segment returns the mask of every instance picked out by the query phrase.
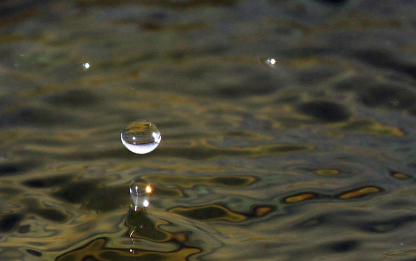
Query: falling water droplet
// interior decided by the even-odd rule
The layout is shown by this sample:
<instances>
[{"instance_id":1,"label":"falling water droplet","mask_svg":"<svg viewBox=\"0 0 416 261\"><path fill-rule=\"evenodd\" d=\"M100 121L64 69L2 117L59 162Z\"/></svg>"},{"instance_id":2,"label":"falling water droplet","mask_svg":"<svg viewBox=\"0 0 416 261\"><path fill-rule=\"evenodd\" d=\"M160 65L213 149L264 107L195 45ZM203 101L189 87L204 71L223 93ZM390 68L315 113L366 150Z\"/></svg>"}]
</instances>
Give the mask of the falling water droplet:
<instances>
[{"instance_id":1,"label":"falling water droplet","mask_svg":"<svg viewBox=\"0 0 416 261\"><path fill-rule=\"evenodd\" d=\"M130 186L130 194L132 203L132 207L133 205L135 211L148 207L149 203L148 196L151 192L152 190L149 184L144 180L139 178L133 181Z\"/></svg>"},{"instance_id":2,"label":"falling water droplet","mask_svg":"<svg viewBox=\"0 0 416 261\"><path fill-rule=\"evenodd\" d=\"M128 149L134 153L139 154L145 154L150 152L154 150L159 144L161 140L161 136L160 132L156 126L150 122L146 120L139 120L129 124L125 130L121 134L121 140L124 146Z\"/></svg>"}]
</instances>

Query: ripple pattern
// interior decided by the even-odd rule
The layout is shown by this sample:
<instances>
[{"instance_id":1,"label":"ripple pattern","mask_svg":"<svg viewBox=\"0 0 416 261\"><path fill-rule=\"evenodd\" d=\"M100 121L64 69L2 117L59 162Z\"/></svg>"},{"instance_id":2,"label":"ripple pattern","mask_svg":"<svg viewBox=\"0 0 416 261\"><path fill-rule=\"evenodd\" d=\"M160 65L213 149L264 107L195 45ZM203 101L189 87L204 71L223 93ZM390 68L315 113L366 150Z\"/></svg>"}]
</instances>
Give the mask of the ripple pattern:
<instances>
[{"instance_id":1,"label":"ripple pattern","mask_svg":"<svg viewBox=\"0 0 416 261\"><path fill-rule=\"evenodd\" d=\"M0 6L0 260L112 261L127 260L265 260L292 261L345 260L354 261L415 260L416 198L415 187L416 87L416 1L333 0L269 1L243 0L72 0L66 1L3 0ZM128 123L143 118L156 123L164 138L157 150L145 155L136 155L126 150L120 142L120 133ZM145 179L153 188L146 211L138 211L130 206L129 183L138 178Z\"/></svg>"}]
</instances>

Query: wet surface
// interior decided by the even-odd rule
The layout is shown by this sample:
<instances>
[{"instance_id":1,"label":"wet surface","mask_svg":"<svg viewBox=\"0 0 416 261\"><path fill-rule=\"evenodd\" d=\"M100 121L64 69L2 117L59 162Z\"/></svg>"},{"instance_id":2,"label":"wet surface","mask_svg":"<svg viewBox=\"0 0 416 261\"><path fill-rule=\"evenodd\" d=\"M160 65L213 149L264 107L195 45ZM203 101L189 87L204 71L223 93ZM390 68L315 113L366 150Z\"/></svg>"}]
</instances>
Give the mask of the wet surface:
<instances>
[{"instance_id":1,"label":"wet surface","mask_svg":"<svg viewBox=\"0 0 416 261\"><path fill-rule=\"evenodd\" d=\"M330 0L288 0L120 1L95 0L55 1L18 0L0 2L0 260L110 261L120 260L415 260L416 246L415 148L416 78L416 1ZM164 139L155 150L145 155L132 154L121 143L120 134L128 124L139 119L146 119L157 125ZM150 205L143 211L133 211L129 192L130 182L140 178L151 184Z\"/></svg>"}]
</instances>

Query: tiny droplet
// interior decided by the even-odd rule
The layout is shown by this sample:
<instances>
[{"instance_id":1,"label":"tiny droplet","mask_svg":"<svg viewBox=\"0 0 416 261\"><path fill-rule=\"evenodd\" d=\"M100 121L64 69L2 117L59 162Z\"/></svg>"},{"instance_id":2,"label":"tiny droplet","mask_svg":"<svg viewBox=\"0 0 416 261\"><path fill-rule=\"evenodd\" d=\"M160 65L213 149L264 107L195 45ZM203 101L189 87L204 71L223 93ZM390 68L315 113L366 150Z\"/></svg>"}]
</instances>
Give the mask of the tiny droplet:
<instances>
[{"instance_id":1,"label":"tiny droplet","mask_svg":"<svg viewBox=\"0 0 416 261\"><path fill-rule=\"evenodd\" d=\"M156 126L150 122L146 120L139 120L129 124L125 130L121 134L121 140L124 146L128 149L134 153L139 154L145 154L150 152L154 150L159 144L161 140L161 136L160 132Z\"/></svg>"},{"instance_id":2,"label":"tiny droplet","mask_svg":"<svg viewBox=\"0 0 416 261\"><path fill-rule=\"evenodd\" d=\"M270 65L275 65L276 64L276 60L274 58L270 58L266 60L266 63Z\"/></svg>"},{"instance_id":3,"label":"tiny droplet","mask_svg":"<svg viewBox=\"0 0 416 261\"><path fill-rule=\"evenodd\" d=\"M130 193L132 204L134 208L135 211L148 207L149 203L148 196L151 191L151 188L149 184L144 180L139 178L133 181L130 186Z\"/></svg>"},{"instance_id":4,"label":"tiny droplet","mask_svg":"<svg viewBox=\"0 0 416 261\"><path fill-rule=\"evenodd\" d=\"M85 71L89 69L90 68L90 64L87 62L83 64L83 70Z\"/></svg>"}]
</instances>

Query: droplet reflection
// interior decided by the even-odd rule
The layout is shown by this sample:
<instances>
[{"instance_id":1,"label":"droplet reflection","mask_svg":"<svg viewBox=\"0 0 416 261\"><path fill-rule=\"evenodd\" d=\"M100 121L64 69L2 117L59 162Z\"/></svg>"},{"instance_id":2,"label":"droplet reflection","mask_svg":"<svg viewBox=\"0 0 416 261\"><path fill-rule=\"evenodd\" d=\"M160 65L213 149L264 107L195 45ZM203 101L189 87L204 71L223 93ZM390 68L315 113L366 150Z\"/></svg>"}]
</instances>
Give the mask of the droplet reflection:
<instances>
[{"instance_id":1,"label":"droplet reflection","mask_svg":"<svg viewBox=\"0 0 416 261\"><path fill-rule=\"evenodd\" d=\"M152 189L151 188L149 184L144 180L139 178L133 181L130 186L130 194L131 198L132 208L136 211L142 210L149 206L149 203L148 196Z\"/></svg>"},{"instance_id":2,"label":"droplet reflection","mask_svg":"<svg viewBox=\"0 0 416 261\"><path fill-rule=\"evenodd\" d=\"M161 140L161 136L160 132L156 126L150 122L146 120L138 120L128 125L126 129L121 133L121 140L124 146L128 149L134 153L139 154L145 154L150 152L154 150L159 144Z\"/></svg>"}]
</instances>

